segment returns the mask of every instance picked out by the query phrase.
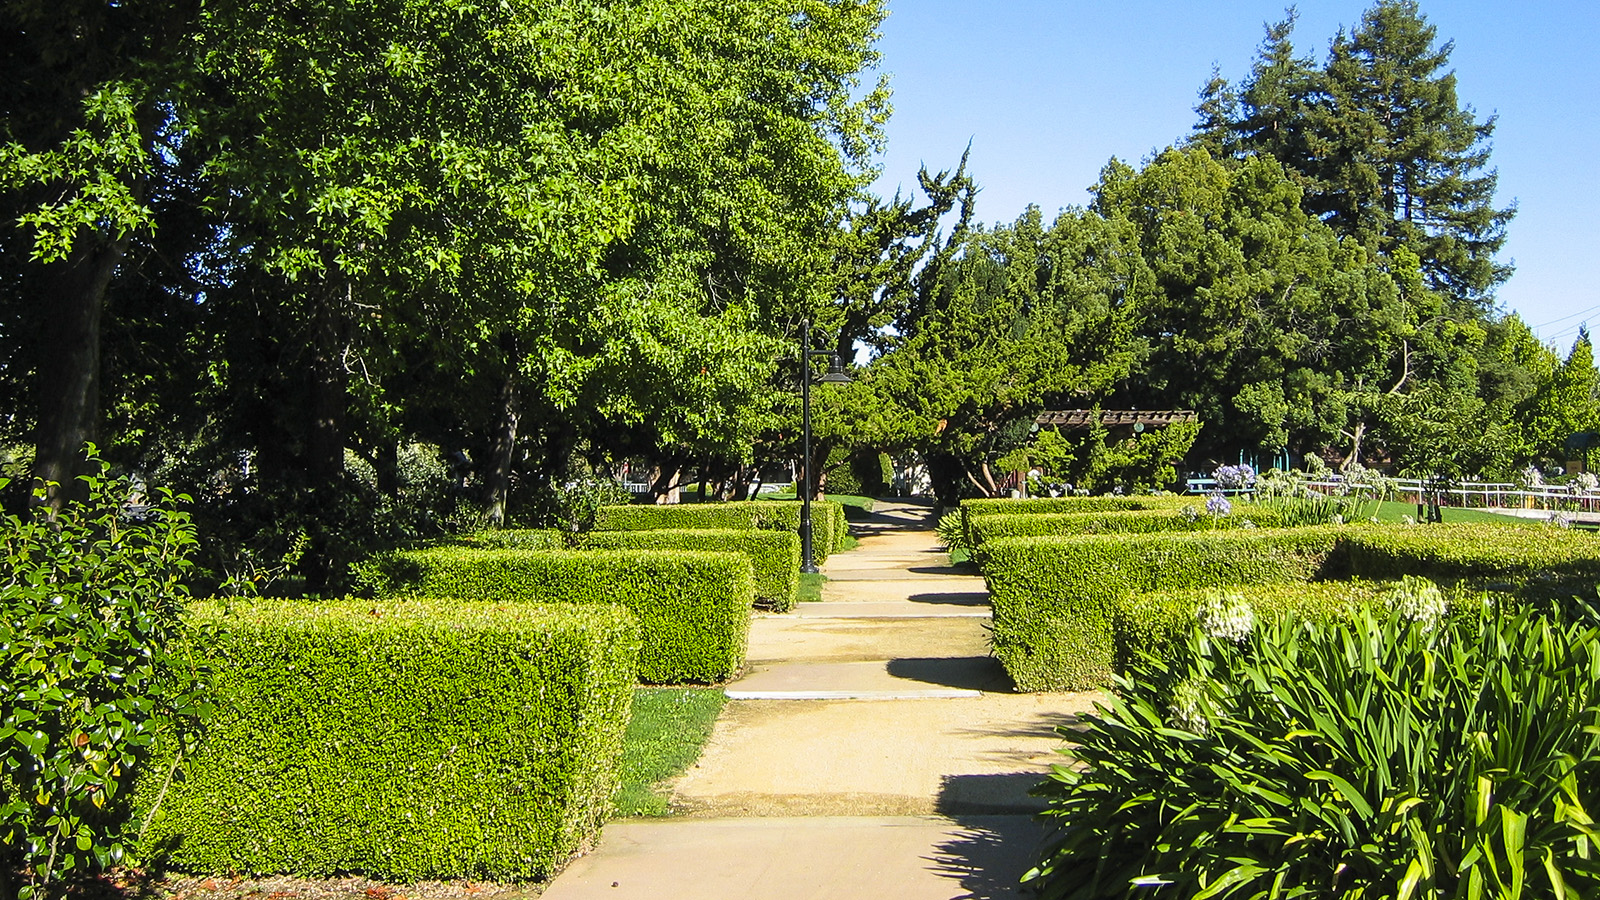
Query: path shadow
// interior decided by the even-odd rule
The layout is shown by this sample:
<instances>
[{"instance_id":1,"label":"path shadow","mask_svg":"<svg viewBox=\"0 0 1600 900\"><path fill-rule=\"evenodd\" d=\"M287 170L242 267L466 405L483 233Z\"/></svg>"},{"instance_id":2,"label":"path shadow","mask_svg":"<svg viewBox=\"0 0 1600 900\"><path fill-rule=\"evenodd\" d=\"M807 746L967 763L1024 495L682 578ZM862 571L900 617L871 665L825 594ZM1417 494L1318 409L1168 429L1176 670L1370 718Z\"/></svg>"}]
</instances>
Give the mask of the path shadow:
<instances>
[{"instance_id":1,"label":"path shadow","mask_svg":"<svg viewBox=\"0 0 1600 900\"><path fill-rule=\"evenodd\" d=\"M981 574L980 570L975 566L965 564L957 566L909 566L906 571L914 574L927 575L956 576L969 576ZM942 553L946 551L924 551L931 553Z\"/></svg>"},{"instance_id":2,"label":"path shadow","mask_svg":"<svg viewBox=\"0 0 1600 900\"><path fill-rule=\"evenodd\" d=\"M970 607L988 607L990 603L990 594L986 591L965 591L963 592L932 592L912 594L908 598L909 602L916 603Z\"/></svg>"},{"instance_id":3,"label":"path shadow","mask_svg":"<svg viewBox=\"0 0 1600 900\"><path fill-rule=\"evenodd\" d=\"M1030 796L1031 790L1048 779L1041 772L1019 772L1000 774L944 775L935 804L936 813L949 816L972 815L1032 815L1046 810L1047 804L1043 798Z\"/></svg>"},{"instance_id":4,"label":"path shadow","mask_svg":"<svg viewBox=\"0 0 1600 900\"><path fill-rule=\"evenodd\" d=\"M1034 714L1024 721L1016 722L1008 727L987 727L980 729L966 729L959 732L965 734L1017 738L1058 738L1065 742L1074 741L1074 735L1087 730L1088 725L1081 715L1071 713L1046 712Z\"/></svg>"},{"instance_id":5,"label":"path shadow","mask_svg":"<svg viewBox=\"0 0 1600 900\"><path fill-rule=\"evenodd\" d=\"M933 855L927 857L931 870L956 882L964 893L952 894L952 900L1012 900L1035 896L1034 892L1020 884L1020 877L1037 861L1047 833L1046 826L1029 816L1013 815L996 816L962 815L954 820L962 830L934 847Z\"/></svg>"},{"instance_id":6,"label":"path shadow","mask_svg":"<svg viewBox=\"0 0 1600 900\"><path fill-rule=\"evenodd\" d=\"M990 657L949 657L945 658L898 658L887 661L887 672L894 677L956 689L1008 693L1014 691L1014 683L997 659Z\"/></svg>"}]
</instances>

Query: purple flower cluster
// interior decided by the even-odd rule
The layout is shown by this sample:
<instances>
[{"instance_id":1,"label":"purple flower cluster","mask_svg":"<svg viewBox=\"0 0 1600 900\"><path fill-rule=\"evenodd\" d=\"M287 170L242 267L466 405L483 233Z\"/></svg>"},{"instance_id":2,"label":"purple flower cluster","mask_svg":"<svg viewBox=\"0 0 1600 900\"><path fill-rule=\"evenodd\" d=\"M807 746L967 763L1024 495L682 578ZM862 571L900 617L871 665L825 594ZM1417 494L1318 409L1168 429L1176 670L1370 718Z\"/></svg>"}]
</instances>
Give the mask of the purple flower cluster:
<instances>
[{"instance_id":1,"label":"purple flower cluster","mask_svg":"<svg viewBox=\"0 0 1600 900\"><path fill-rule=\"evenodd\" d=\"M1228 515L1231 511L1231 503L1227 498L1220 494L1213 494L1207 498L1206 506L1206 510L1211 516L1218 517Z\"/></svg>"},{"instance_id":2,"label":"purple flower cluster","mask_svg":"<svg viewBox=\"0 0 1600 900\"><path fill-rule=\"evenodd\" d=\"M1256 479L1256 472L1250 465L1241 463L1237 465L1227 465L1219 467L1213 472L1213 476L1219 489L1228 490L1246 490L1252 488Z\"/></svg>"}]
</instances>

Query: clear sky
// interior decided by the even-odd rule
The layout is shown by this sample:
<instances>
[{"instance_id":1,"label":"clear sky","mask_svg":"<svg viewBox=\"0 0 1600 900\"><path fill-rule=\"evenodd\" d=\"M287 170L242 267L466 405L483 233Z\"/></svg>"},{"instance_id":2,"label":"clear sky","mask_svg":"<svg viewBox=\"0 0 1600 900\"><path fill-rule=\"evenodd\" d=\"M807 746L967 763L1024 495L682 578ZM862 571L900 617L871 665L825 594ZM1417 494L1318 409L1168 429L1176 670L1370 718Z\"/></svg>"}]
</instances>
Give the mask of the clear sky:
<instances>
[{"instance_id":1,"label":"clear sky","mask_svg":"<svg viewBox=\"0 0 1600 900\"><path fill-rule=\"evenodd\" d=\"M1233 83L1248 75L1266 23L1283 19L1283 0L1070 0L892 0L879 45L895 97L878 192L892 196L897 186L915 188L917 167L952 168L971 141L970 171L981 186L976 217L989 224L1013 221L1030 203L1042 207L1048 220L1061 207L1084 204L1102 166L1113 155L1135 164L1191 133L1198 92L1215 66ZM1516 272L1497 294L1502 309L1516 312L1565 355L1581 322L1600 328L1600 64L1600 3L1587 0L1495 2L1491 0L1422 0L1421 9L1443 40L1453 40L1459 100L1482 117L1498 115L1490 165L1499 171L1498 205L1518 204L1502 259L1516 263ZM1295 35L1296 50L1322 58L1339 27L1355 26L1370 3L1363 0L1302 0Z\"/></svg>"}]
</instances>

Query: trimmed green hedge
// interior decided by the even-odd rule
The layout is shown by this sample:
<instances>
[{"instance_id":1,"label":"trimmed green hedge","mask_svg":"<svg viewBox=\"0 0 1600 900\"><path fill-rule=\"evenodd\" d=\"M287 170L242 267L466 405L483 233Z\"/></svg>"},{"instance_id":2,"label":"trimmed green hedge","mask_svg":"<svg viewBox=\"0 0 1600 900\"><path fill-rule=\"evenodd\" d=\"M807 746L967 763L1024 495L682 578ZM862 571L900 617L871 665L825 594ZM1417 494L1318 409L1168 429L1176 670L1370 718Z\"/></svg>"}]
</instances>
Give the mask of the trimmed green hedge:
<instances>
[{"instance_id":1,"label":"trimmed green hedge","mask_svg":"<svg viewBox=\"0 0 1600 900\"><path fill-rule=\"evenodd\" d=\"M1021 691L1086 690L1109 683L1115 664L1114 616L1117 603L1129 594L1218 585L1305 581L1316 573L1336 544L1337 527L1292 529L1240 529L1222 532L1145 534L1003 539L987 543L984 572L991 593L994 650Z\"/></svg>"},{"instance_id":2,"label":"trimmed green hedge","mask_svg":"<svg viewBox=\"0 0 1600 900\"><path fill-rule=\"evenodd\" d=\"M735 528L789 531L798 533L802 504L795 501L737 501L726 503L616 506L600 508L594 531L639 531L663 529L724 529ZM813 550L818 563L837 550L848 529L842 505L832 501L816 501L811 504L813 524Z\"/></svg>"},{"instance_id":3,"label":"trimmed green hedge","mask_svg":"<svg viewBox=\"0 0 1600 900\"><path fill-rule=\"evenodd\" d=\"M145 836L141 854L190 871L323 876L357 872L388 880L459 879L525 880L546 878L593 840L609 808L630 707L639 628L627 610L519 605L503 608L449 601L260 602L236 607L214 658L219 711L199 751L186 762L186 776L164 784L165 765L138 788L140 817L166 789ZM199 604L197 618L218 618L217 604Z\"/></svg>"},{"instance_id":4,"label":"trimmed green hedge","mask_svg":"<svg viewBox=\"0 0 1600 900\"><path fill-rule=\"evenodd\" d=\"M1186 505L1204 504L1204 499L1191 496L1164 496L1109 496L1011 499L1001 498L994 499L980 498L961 500L960 505L962 527L970 543L972 536L972 523L977 517L995 515L1018 515L1100 513L1170 509L1178 509Z\"/></svg>"},{"instance_id":5,"label":"trimmed green hedge","mask_svg":"<svg viewBox=\"0 0 1600 900\"><path fill-rule=\"evenodd\" d=\"M782 612L794 607L800 560L800 540L798 535L786 532L751 529L660 529L644 531L594 531L576 536L581 549L695 550L743 553L750 559L753 568L755 601L758 606Z\"/></svg>"},{"instance_id":6,"label":"trimmed green hedge","mask_svg":"<svg viewBox=\"0 0 1600 900\"><path fill-rule=\"evenodd\" d=\"M1393 579L1405 575L1420 575L1442 583L1464 580L1482 585L1501 583L1527 601L1563 601L1579 595L1592 599L1600 576L1600 538L1595 533L1554 528L1530 529L1525 526L1465 523L1352 530L1341 542L1341 549L1327 575Z\"/></svg>"},{"instance_id":7,"label":"trimmed green hedge","mask_svg":"<svg viewBox=\"0 0 1600 900\"><path fill-rule=\"evenodd\" d=\"M1144 601L1130 598L1152 591L1179 591L1225 585L1285 583L1314 601L1318 591L1344 591L1304 585L1312 578L1386 580L1413 574L1444 584L1507 593L1520 602L1556 605L1591 596L1600 578L1600 539L1591 533L1486 524L1453 524L1425 526L1319 526L1310 528L995 539L986 544L984 572L991 588L996 652L1021 690L1082 690L1104 685L1117 664L1117 634L1126 630L1134 643L1156 639L1132 623Z\"/></svg>"},{"instance_id":8,"label":"trimmed green hedge","mask_svg":"<svg viewBox=\"0 0 1600 900\"><path fill-rule=\"evenodd\" d=\"M748 557L736 553L624 550L546 551L439 547L388 554L367 567L368 584L384 595L434 596L497 603L532 602L621 605L632 611L641 625L643 643L638 662L639 680L648 683L719 683L737 674L744 659L754 593L752 569Z\"/></svg>"},{"instance_id":9,"label":"trimmed green hedge","mask_svg":"<svg viewBox=\"0 0 1600 900\"><path fill-rule=\"evenodd\" d=\"M574 535L570 532L554 529L501 529L482 531L439 542L443 545L467 546L488 549L554 550L571 549Z\"/></svg>"},{"instance_id":10,"label":"trimmed green hedge","mask_svg":"<svg viewBox=\"0 0 1600 900\"><path fill-rule=\"evenodd\" d=\"M1248 527L1277 528L1282 526L1281 515L1274 510L1236 503L1231 514L1215 517L1203 513L1197 518L1186 517L1181 511L1169 509L1066 513L986 514L972 517L969 533L974 550L979 552L986 541L1006 538L1126 533L1201 532Z\"/></svg>"}]
</instances>

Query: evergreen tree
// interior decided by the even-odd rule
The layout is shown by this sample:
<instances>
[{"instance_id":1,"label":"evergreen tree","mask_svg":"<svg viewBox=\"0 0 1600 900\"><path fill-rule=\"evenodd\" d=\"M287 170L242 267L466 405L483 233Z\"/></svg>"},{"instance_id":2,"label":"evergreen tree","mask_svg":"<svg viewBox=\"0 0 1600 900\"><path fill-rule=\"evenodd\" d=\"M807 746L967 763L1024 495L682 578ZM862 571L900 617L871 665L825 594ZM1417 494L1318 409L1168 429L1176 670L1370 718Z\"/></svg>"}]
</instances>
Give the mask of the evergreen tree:
<instances>
[{"instance_id":1,"label":"evergreen tree","mask_svg":"<svg viewBox=\"0 0 1600 900\"><path fill-rule=\"evenodd\" d=\"M1488 166L1494 117L1479 122L1472 109L1459 104L1454 73L1448 67L1453 41L1441 43L1414 0L1381 0L1365 13L1358 28L1335 36L1324 66L1296 56L1290 40L1295 15L1269 27L1250 77L1236 89L1214 76L1203 91L1194 142L1236 158L1259 154L1275 157L1302 180L1305 209L1373 252L1388 256L1405 246L1419 256L1427 286L1445 295L1458 315L1482 314L1489 308L1494 289L1510 275L1510 267L1495 260L1514 210L1493 205L1497 176Z\"/></svg>"}]
</instances>

